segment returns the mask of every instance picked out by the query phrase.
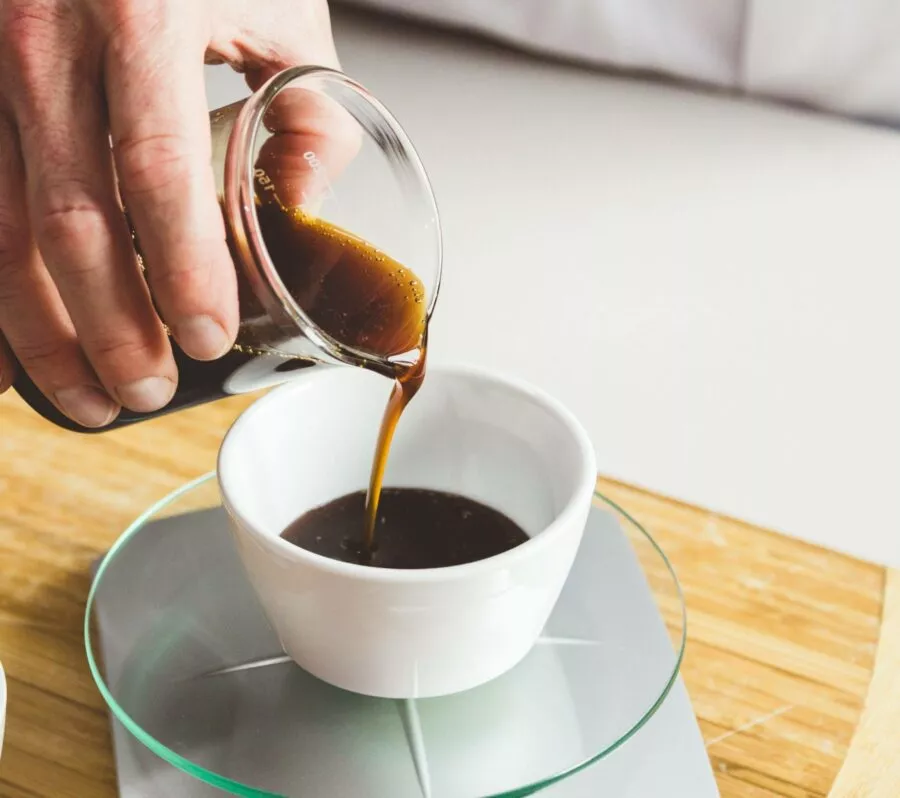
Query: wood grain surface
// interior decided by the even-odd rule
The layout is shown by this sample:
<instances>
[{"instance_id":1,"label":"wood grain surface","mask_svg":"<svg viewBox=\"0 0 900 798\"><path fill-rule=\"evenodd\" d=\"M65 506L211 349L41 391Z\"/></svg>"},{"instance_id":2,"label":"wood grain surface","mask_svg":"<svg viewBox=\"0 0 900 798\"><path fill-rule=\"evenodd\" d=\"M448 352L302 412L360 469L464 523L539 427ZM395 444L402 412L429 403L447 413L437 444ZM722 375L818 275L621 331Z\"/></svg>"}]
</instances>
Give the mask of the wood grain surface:
<instances>
[{"instance_id":1,"label":"wood grain surface","mask_svg":"<svg viewBox=\"0 0 900 798\"><path fill-rule=\"evenodd\" d=\"M900 680L900 576L890 573L886 599L884 569L603 479L600 488L647 527L669 555L681 579L688 605L689 642L683 672L724 798L813 797L862 798L900 795ZM141 510L184 482L212 468L221 435L250 398L232 399L98 437L61 432L36 416L13 396L0 397L0 657L9 678L8 728L0 768L0 796L10 798L115 798L115 779L105 707L89 675L83 651L82 625L89 567ZM663 601L663 613L672 620L676 607ZM878 644L884 601L886 620L880 650ZM863 708L871 680L873 689L864 715Z\"/></svg>"},{"instance_id":2,"label":"wood grain surface","mask_svg":"<svg viewBox=\"0 0 900 798\"><path fill-rule=\"evenodd\" d=\"M881 636L874 675L870 688L865 712L856 732L851 749L832 792L833 798L896 798L900 793L900 571L893 570L888 572Z\"/></svg>"}]
</instances>

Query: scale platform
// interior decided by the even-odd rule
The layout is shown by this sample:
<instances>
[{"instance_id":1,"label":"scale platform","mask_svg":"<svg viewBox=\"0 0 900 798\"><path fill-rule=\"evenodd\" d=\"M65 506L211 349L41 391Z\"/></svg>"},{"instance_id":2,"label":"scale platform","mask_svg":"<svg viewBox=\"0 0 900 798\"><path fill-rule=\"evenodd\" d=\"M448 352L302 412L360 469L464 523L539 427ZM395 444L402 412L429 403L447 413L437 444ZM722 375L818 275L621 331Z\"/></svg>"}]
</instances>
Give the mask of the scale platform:
<instances>
[{"instance_id":1,"label":"scale platform","mask_svg":"<svg viewBox=\"0 0 900 798\"><path fill-rule=\"evenodd\" d=\"M694 714L678 672L684 642L681 594L667 561L652 539L620 509L598 497L569 580L537 646L515 669L488 684L453 697L400 701L350 694L316 680L285 657L242 571L211 474L156 504L127 530L98 567L89 600L86 644L90 667L111 712L120 797L125 798L212 798L225 793L256 798L511 798L538 794L563 798L711 798L719 795ZM659 607L667 609L668 629Z\"/></svg>"}]
</instances>

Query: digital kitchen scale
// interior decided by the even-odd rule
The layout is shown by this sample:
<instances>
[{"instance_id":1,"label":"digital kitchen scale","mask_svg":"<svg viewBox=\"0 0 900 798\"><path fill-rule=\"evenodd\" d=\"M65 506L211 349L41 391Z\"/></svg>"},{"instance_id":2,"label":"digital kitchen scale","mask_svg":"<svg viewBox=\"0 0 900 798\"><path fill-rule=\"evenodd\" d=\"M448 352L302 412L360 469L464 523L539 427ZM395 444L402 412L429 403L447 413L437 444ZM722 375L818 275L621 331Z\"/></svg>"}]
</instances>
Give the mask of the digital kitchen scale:
<instances>
[{"instance_id":1,"label":"digital kitchen scale","mask_svg":"<svg viewBox=\"0 0 900 798\"><path fill-rule=\"evenodd\" d=\"M257 798L508 798L537 794L567 798L709 798L719 795L693 712L678 673L684 642L683 604L677 582L663 554L645 531L616 506L598 497L568 582L537 646L515 669L486 685L450 697L401 701L364 697L334 688L305 673L283 654L243 573L212 475L206 475L152 507L126 531L99 566L87 605L86 648L93 675L111 710L120 796L124 798L212 798L225 792Z\"/></svg>"}]
</instances>

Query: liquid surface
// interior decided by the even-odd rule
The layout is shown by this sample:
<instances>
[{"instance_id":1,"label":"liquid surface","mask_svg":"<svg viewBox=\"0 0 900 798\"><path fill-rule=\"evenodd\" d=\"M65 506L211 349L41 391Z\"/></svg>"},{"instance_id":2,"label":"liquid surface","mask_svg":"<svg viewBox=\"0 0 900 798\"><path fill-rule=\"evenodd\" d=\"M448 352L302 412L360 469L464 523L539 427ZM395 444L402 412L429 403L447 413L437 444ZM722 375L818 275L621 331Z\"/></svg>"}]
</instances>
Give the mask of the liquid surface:
<instances>
[{"instance_id":1,"label":"liquid surface","mask_svg":"<svg viewBox=\"0 0 900 798\"><path fill-rule=\"evenodd\" d=\"M361 491L346 495L308 512L289 525L281 534L284 539L314 553L340 561L385 568L412 569L445 567L473 562L497 555L528 541L528 535L513 521L502 513L467 497L438 491L404 488L383 488L376 519L375 543L370 552L362 537L365 514L365 493Z\"/></svg>"}]
</instances>

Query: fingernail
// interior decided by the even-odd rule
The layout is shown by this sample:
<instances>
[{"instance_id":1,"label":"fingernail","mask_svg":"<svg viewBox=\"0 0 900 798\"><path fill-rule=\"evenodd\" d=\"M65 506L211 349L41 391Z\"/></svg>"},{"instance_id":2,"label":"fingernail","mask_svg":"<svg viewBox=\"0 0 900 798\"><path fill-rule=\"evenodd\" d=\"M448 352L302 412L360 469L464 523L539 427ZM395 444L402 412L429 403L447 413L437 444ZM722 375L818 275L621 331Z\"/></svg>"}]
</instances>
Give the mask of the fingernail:
<instances>
[{"instance_id":1,"label":"fingernail","mask_svg":"<svg viewBox=\"0 0 900 798\"><path fill-rule=\"evenodd\" d=\"M213 360L225 354L231 348L231 341L222 326L209 316L195 316L178 323L173 330L178 344L190 357L201 360Z\"/></svg>"},{"instance_id":2,"label":"fingernail","mask_svg":"<svg viewBox=\"0 0 900 798\"><path fill-rule=\"evenodd\" d=\"M123 405L136 412L150 412L163 408L171 399L175 390L175 384L172 380L161 377L146 377L117 387L118 396Z\"/></svg>"},{"instance_id":3,"label":"fingernail","mask_svg":"<svg viewBox=\"0 0 900 798\"><path fill-rule=\"evenodd\" d=\"M102 427L112 421L118 413L120 408L105 392L92 386L81 386L72 388L59 390L55 394L56 401L64 414L77 423L85 427L94 428Z\"/></svg>"}]
</instances>

